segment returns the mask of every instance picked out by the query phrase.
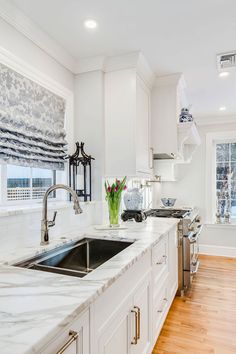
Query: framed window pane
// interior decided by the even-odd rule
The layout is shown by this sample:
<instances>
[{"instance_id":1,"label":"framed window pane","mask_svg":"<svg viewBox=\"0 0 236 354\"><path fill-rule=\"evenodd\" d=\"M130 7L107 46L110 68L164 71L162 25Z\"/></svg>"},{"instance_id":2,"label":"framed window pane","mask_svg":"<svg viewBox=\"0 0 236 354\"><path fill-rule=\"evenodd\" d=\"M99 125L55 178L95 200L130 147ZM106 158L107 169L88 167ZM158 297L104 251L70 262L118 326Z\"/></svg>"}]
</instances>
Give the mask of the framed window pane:
<instances>
[{"instance_id":1,"label":"framed window pane","mask_svg":"<svg viewBox=\"0 0 236 354\"><path fill-rule=\"evenodd\" d=\"M216 170L216 177L217 181L227 181L231 171L229 163L225 162L227 163L217 163Z\"/></svg>"},{"instance_id":2,"label":"framed window pane","mask_svg":"<svg viewBox=\"0 0 236 354\"><path fill-rule=\"evenodd\" d=\"M24 167L11 165L7 165L7 199L10 200L26 200L31 199L31 172L29 167Z\"/></svg>"},{"instance_id":3,"label":"framed window pane","mask_svg":"<svg viewBox=\"0 0 236 354\"><path fill-rule=\"evenodd\" d=\"M232 199L231 202L231 216L236 217L236 199Z\"/></svg>"},{"instance_id":4,"label":"framed window pane","mask_svg":"<svg viewBox=\"0 0 236 354\"><path fill-rule=\"evenodd\" d=\"M42 199L47 189L54 184L54 171L50 170L37 168L33 168L32 171L32 199ZM50 198L54 197L53 193L49 195Z\"/></svg>"},{"instance_id":5,"label":"framed window pane","mask_svg":"<svg viewBox=\"0 0 236 354\"><path fill-rule=\"evenodd\" d=\"M229 148L230 144L228 143L222 143L220 144L216 144L216 161L219 162L224 162L229 161Z\"/></svg>"},{"instance_id":6,"label":"framed window pane","mask_svg":"<svg viewBox=\"0 0 236 354\"><path fill-rule=\"evenodd\" d=\"M236 143L232 143L230 144L231 146L231 158L232 162L235 161L236 163Z\"/></svg>"},{"instance_id":7,"label":"framed window pane","mask_svg":"<svg viewBox=\"0 0 236 354\"><path fill-rule=\"evenodd\" d=\"M226 192L224 191L228 190L229 186L228 181L217 181L216 183L216 187L217 191Z\"/></svg>"},{"instance_id":8,"label":"framed window pane","mask_svg":"<svg viewBox=\"0 0 236 354\"><path fill-rule=\"evenodd\" d=\"M44 169L36 168L25 167L12 165L7 165L7 201L42 199L47 189L52 185L56 183L56 171ZM55 198L56 196L55 192L49 195L50 198Z\"/></svg>"}]
</instances>

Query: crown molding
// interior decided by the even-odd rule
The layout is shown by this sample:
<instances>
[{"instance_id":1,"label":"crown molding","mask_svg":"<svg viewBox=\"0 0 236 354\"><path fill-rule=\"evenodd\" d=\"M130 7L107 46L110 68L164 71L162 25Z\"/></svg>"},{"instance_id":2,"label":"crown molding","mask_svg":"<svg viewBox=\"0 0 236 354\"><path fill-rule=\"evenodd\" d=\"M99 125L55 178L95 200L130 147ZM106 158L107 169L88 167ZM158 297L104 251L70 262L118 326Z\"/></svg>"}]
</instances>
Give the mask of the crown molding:
<instances>
[{"instance_id":1,"label":"crown molding","mask_svg":"<svg viewBox=\"0 0 236 354\"><path fill-rule=\"evenodd\" d=\"M148 63L145 58L141 52L132 52L124 55L116 56L105 57L105 56L85 58L78 60L76 70L76 74L81 74L86 72L95 71L99 70L105 72L103 73L128 69L135 69L137 73L140 77L148 86L152 86L154 79L154 75Z\"/></svg>"},{"instance_id":2,"label":"crown molding","mask_svg":"<svg viewBox=\"0 0 236 354\"><path fill-rule=\"evenodd\" d=\"M11 4L5 0L0 0L0 17L5 21L12 26L35 44L44 51L56 61L64 67L73 73L75 72L76 64L76 60L66 52L67 51L63 48L53 39L36 24L32 20L16 7Z\"/></svg>"},{"instance_id":3,"label":"crown molding","mask_svg":"<svg viewBox=\"0 0 236 354\"><path fill-rule=\"evenodd\" d=\"M212 125L223 124L236 124L236 115L223 115L219 116L215 115L217 116L199 116L194 119L198 126Z\"/></svg>"},{"instance_id":4,"label":"crown molding","mask_svg":"<svg viewBox=\"0 0 236 354\"><path fill-rule=\"evenodd\" d=\"M82 58L78 60L77 61L75 70L75 74L82 74L87 72L96 71L104 71L104 68L105 56L98 56L94 57Z\"/></svg>"},{"instance_id":5,"label":"crown molding","mask_svg":"<svg viewBox=\"0 0 236 354\"><path fill-rule=\"evenodd\" d=\"M170 86L174 85L173 86L181 85L179 86L183 89L186 89L186 84L182 73L175 73L175 74L160 76L156 76L155 79L154 83L154 87L159 87Z\"/></svg>"}]
</instances>

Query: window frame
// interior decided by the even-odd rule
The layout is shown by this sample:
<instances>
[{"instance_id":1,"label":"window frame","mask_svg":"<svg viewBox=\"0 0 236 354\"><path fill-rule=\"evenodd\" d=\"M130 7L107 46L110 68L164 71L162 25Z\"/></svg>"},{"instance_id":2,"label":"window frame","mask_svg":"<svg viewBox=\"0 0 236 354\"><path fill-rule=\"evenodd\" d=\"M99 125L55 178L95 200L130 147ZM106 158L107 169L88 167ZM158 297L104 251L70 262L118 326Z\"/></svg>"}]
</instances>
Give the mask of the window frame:
<instances>
[{"instance_id":1,"label":"window frame","mask_svg":"<svg viewBox=\"0 0 236 354\"><path fill-rule=\"evenodd\" d=\"M69 84L67 86L64 82L59 80L47 72L40 71L39 69L35 68L35 65L29 64L18 57L0 47L0 57L1 63L7 66L49 90L50 91L64 98L66 102L65 119L65 125L66 137L68 144L68 151L73 153L75 140L74 131L74 96L73 85ZM8 201L7 204L3 204L3 200L7 200L6 196L7 192L6 183L6 168L4 168L5 164L0 164L0 206L7 206L36 204L41 202L41 200L34 199L25 201ZM62 183L67 184L68 180L68 172L67 163L65 163L65 172L58 171L57 183ZM65 191L58 191L56 201L62 201L69 200Z\"/></svg>"},{"instance_id":2,"label":"window frame","mask_svg":"<svg viewBox=\"0 0 236 354\"><path fill-rule=\"evenodd\" d=\"M206 133L206 172L205 195L205 199L206 219L206 223L211 224L215 224L216 202L216 143L225 143L236 142L236 131L221 131L223 132ZM234 215L231 222L236 223L236 218Z\"/></svg>"}]
</instances>

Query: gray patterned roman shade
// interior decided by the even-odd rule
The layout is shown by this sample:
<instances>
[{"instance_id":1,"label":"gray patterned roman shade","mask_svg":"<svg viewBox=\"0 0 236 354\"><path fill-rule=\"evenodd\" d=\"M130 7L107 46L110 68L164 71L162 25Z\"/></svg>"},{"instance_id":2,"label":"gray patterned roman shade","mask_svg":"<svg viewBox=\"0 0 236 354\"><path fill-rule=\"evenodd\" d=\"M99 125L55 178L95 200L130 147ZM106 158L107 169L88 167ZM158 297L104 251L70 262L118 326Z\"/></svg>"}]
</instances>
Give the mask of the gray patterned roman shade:
<instances>
[{"instance_id":1,"label":"gray patterned roman shade","mask_svg":"<svg viewBox=\"0 0 236 354\"><path fill-rule=\"evenodd\" d=\"M54 169L60 170L64 168L65 151L67 143L65 139L64 121L65 117L65 100L6 66L0 63L0 162L4 162L18 165Z\"/></svg>"}]
</instances>

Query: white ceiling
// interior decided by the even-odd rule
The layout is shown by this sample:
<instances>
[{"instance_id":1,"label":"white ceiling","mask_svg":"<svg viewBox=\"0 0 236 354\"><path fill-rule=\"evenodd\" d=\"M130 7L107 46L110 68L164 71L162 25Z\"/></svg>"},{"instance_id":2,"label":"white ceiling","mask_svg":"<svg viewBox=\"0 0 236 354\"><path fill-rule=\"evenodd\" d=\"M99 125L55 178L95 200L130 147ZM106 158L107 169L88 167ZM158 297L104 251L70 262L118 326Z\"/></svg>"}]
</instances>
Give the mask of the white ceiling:
<instances>
[{"instance_id":1,"label":"white ceiling","mask_svg":"<svg viewBox=\"0 0 236 354\"><path fill-rule=\"evenodd\" d=\"M193 111L197 116L222 114L219 110L220 105L227 106L227 111L223 114L236 115L236 70L228 78L220 79L217 74L216 65L216 54L236 49L236 22L235 18L236 10L236 0L230 0L10 0L62 46L76 59L87 57L104 55L109 56L118 55L134 51L142 51L150 65L157 75L162 75L179 72L183 72L187 83L190 100L193 105ZM89 31L84 28L83 23L86 18L94 18L98 23L97 31Z\"/></svg>"}]
</instances>

